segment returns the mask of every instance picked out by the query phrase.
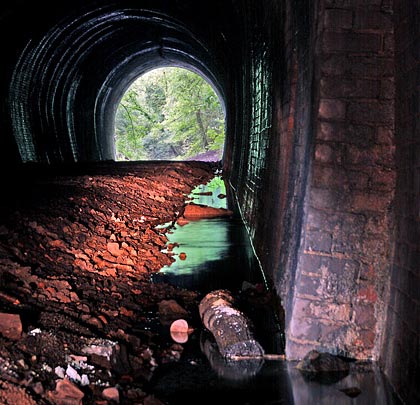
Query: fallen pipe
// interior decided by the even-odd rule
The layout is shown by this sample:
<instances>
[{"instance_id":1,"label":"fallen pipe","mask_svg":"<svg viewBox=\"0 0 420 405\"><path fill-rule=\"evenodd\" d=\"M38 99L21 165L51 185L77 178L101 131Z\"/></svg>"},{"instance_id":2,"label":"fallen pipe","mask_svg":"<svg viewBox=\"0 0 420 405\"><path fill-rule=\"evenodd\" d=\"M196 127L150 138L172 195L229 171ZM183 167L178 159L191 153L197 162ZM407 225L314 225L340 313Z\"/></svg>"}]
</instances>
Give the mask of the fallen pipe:
<instances>
[{"instance_id":1,"label":"fallen pipe","mask_svg":"<svg viewBox=\"0 0 420 405\"><path fill-rule=\"evenodd\" d=\"M264 357L264 351L260 344L254 338L251 329L251 322L244 314L233 306L234 300L231 294L228 290L217 290L207 294L201 301L199 305L199 311L201 319L205 327L210 331L214 338L220 353L223 357L237 360L244 357L251 358Z\"/></svg>"}]
</instances>

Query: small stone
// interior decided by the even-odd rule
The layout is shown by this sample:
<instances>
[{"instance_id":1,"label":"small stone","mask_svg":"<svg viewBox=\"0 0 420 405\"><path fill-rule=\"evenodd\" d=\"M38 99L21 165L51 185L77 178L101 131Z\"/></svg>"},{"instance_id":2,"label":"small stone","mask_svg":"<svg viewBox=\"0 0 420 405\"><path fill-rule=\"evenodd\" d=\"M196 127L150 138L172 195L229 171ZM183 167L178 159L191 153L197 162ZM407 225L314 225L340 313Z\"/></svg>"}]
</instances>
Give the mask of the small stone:
<instances>
[{"instance_id":1,"label":"small stone","mask_svg":"<svg viewBox=\"0 0 420 405\"><path fill-rule=\"evenodd\" d=\"M14 340L18 340L21 338L22 330L22 325L20 317L18 314L0 313L0 334L9 339Z\"/></svg>"},{"instance_id":2,"label":"small stone","mask_svg":"<svg viewBox=\"0 0 420 405\"><path fill-rule=\"evenodd\" d=\"M186 343L188 340L188 334L189 326L187 321L183 319L178 319L171 324L170 329L171 338L176 342L179 343Z\"/></svg>"},{"instance_id":3,"label":"small stone","mask_svg":"<svg viewBox=\"0 0 420 405\"><path fill-rule=\"evenodd\" d=\"M301 370L307 372L311 373L334 372L345 372L349 371L349 364L337 356L333 355L329 353L325 353L319 352L315 350L311 350L304 358L303 360L298 363L296 367Z\"/></svg>"},{"instance_id":4,"label":"small stone","mask_svg":"<svg viewBox=\"0 0 420 405\"><path fill-rule=\"evenodd\" d=\"M189 223L191 221L189 221L183 217L179 217L176 222L179 226L183 226Z\"/></svg>"},{"instance_id":5,"label":"small stone","mask_svg":"<svg viewBox=\"0 0 420 405\"><path fill-rule=\"evenodd\" d=\"M168 321L172 321L180 318L184 318L188 316L188 312L178 304L175 300L171 299L172 300L162 300L159 304L159 314L164 322Z\"/></svg>"},{"instance_id":6,"label":"small stone","mask_svg":"<svg viewBox=\"0 0 420 405\"><path fill-rule=\"evenodd\" d=\"M65 371L63 367L59 366L55 367L54 371L57 376L61 378L64 378L65 376Z\"/></svg>"},{"instance_id":7,"label":"small stone","mask_svg":"<svg viewBox=\"0 0 420 405\"><path fill-rule=\"evenodd\" d=\"M77 371L71 366L69 364L67 367L66 374L70 379L75 381L79 383L81 382L81 378Z\"/></svg>"},{"instance_id":8,"label":"small stone","mask_svg":"<svg viewBox=\"0 0 420 405\"><path fill-rule=\"evenodd\" d=\"M85 374L83 374L81 378L81 385L84 386L89 385L90 383L88 376Z\"/></svg>"},{"instance_id":9,"label":"small stone","mask_svg":"<svg viewBox=\"0 0 420 405\"><path fill-rule=\"evenodd\" d=\"M41 382L36 382L32 387L33 390L36 394L41 395L44 393L44 388Z\"/></svg>"},{"instance_id":10,"label":"small stone","mask_svg":"<svg viewBox=\"0 0 420 405\"><path fill-rule=\"evenodd\" d=\"M119 392L117 388L115 387L111 387L103 390L102 395L105 399L114 401L115 402L119 403Z\"/></svg>"},{"instance_id":11,"label":"small stone","mask_svg":"<svg viewBox=\"0 0 420 405\"><path fill-rule=\"evenodd\" d=\"M115 242L109 242L107 245L107 249L110 254L116 257L117 257L124 253L123 252L120 248L119 243Z\"/></svg>"},{"instance_id":12,"label":"small stone","mask_svg":"<svg viewBox=\"0 0 420 405\"><path fill-rule=\"evenodd\" d=\"M77 386L67 379L64 379L57 382L56 386L55 391L49 393L49 397L55 405L81 405L84 394Z\"/></svg>"},{"instance_id":13,"label":"small stone","mask_svg":"<svg viewBox=\"0 0 420 405\"><path fill-rule=\"evenodd\" d=\"M131 310L126 309L125 307L121 307L119 313L122 315L130 318L134 316L134 312Z\"/></svg>"}]
</instances>

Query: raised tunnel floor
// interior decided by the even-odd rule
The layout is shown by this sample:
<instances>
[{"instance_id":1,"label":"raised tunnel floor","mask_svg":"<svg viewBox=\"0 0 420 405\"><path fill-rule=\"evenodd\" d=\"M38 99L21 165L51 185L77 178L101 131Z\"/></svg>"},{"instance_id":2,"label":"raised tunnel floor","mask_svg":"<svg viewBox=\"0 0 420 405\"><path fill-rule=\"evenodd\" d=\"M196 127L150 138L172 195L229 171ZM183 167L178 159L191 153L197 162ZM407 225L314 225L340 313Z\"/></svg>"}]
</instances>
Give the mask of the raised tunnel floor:
<instances>
[{"instance_id":1,"label":"raised tunnel floor","mask_svg":"<svg viewBox=\"0 0 420 405\"><path fill-rule=\"evenodd\" d=\"M43 169L29 166L18 171L4 185L4 192L10 197L1 201L0 228L0 403L9 405L54 404L179 404L183 403L276 404L398 404L396 399L379 370L372 364L353 364L348 375L329 382L309 380L295 368L295 363L282 360L260 360L230 363L221 358L198 316L198 304L204 294L215 288L230 288L238 299L238 304L253 320L257 336L267 353L283 354L282 323L275 315L277 302L258 271L241 220L231 218L200 221L182 226L160 226L174 223L182 214L185 203L194 187L205 184L214 177L218 165L204 162L172 163L109 163ZM159 273L162 268L180 272L194 257L188 250L192 246L207 249L208 262L198 264L202 275L186 272L178 278L170 271ZM170 321L181 317L188 319L190 328L188 341L175 342L169 334ZM181 249L172 251L177 257L178 263L166 248L177 239ZM187 257L180 262L179 257L184 249Z\"/></svg>"}]
</instances>

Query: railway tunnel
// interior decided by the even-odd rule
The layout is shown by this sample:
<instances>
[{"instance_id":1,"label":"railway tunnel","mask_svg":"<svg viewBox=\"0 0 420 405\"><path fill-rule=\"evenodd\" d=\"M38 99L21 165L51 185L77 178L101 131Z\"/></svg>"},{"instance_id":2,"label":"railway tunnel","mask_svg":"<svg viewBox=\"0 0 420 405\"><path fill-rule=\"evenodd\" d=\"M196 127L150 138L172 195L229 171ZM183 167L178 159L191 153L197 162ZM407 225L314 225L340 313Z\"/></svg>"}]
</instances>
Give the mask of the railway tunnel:
<instances>
[{"instance_id":1,"label":"railway tunnel","mask_svg":"<svg viewBox=\"0 0 420 405\"><path fill-rule=\"evenodd\" d=\"M322 0L252 1L202 1L199 6L193 1L74 1L70 3L29 2L23 1L1 5L0 24L3 39L1 73L2 176L9 180L20 167L42 167L114 161L114 119L117 104L132 81L153 68L169 66L187 67L210 81L226 106L226 143L221 164L234 208L246 225L260 265L285 308L286 357L291 360L300 360L312 349L357 359L377 361L402 399L412 404L420 400L417 386L420 360L419 243L419 206L420 196L418 72L419 7L416 2L383 0L353 1Z\"/></svg>"}]
</instances>

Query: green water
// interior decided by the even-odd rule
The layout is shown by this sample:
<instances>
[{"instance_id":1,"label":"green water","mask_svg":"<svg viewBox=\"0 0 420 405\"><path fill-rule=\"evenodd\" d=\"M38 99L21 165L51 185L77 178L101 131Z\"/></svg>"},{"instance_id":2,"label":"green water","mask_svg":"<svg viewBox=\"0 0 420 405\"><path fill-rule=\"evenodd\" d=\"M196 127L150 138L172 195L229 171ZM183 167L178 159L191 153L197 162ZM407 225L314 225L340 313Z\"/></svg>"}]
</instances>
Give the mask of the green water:
<instances>
[{"instance_id":1,"label":"green water","mask_svg":"<svg viewBox=\"0 0 420 405\"><path fill-rule=\"evenodd\" d=\"M390 405L401 405L375 364L365 366L361 371L356 368L346 377L336 383L327 385L314 381L307 381L291 361L252 360L248 363L227 361L210 348L215 347L208 333L202 328L197 327L185 345L180 362L161 365L156 371L150 383L157 396L171 405L200 404L289 405L355 405L373 404ZM183 226L175 225L168 235L169 243L179 244L173 250L175 261L153 276L154 282L163 282L196 291L202 296L215 289L223 288L231 290L234 295L239 294L244 282L263 283L263 276L256 260L243 222L238 218L217 218L193 221ZM262 345L266 353L284 353L284 331L277 321L271 306L257 309L248 306L245 311L250 317L255 326L255 336ZM226 191L218 178L211 185L212 195L199 195L195 194L209 191L208 186L200 186L191 193L194 203L226 208L226 200L216 197ZM361 388L361 394L356 398L347 397L341 390L353 386ZM197 310L195 317L196 326L200 323ZM186 253L185 261L180 259L180 253Z\"/></svg>"}]
</instances>

